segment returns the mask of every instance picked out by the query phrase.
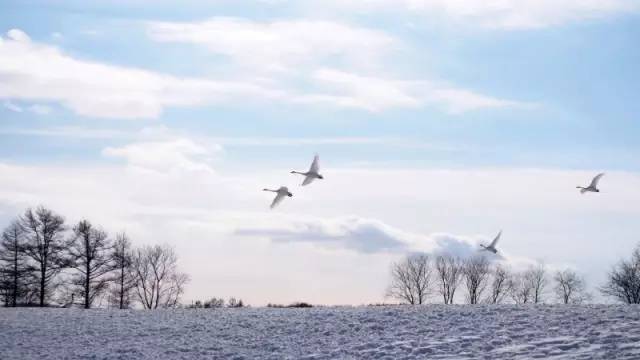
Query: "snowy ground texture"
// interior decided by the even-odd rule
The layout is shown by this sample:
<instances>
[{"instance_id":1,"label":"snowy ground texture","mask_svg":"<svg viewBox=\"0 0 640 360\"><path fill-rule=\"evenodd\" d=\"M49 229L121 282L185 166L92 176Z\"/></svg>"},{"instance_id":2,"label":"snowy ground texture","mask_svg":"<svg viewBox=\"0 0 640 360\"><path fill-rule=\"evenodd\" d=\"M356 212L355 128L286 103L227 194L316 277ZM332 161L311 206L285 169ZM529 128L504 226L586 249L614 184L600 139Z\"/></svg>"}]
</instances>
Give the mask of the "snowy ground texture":
<instances>
[{"instance_id":1,"label":"snowy ground texture","mask_svg":"<svg viewBox=\"0 0 640 360\"><path fill-rule=\"evenodd\" d=\"M0 309L0 359L225 359L467 359L529 359L533 358L584 359L640 359L640 306L508 306L456 306L430 305L418 307L399 306L389 307L345 307L302 309L247 309L127 311L64 309Z\"/></svg>"}]
</instances>

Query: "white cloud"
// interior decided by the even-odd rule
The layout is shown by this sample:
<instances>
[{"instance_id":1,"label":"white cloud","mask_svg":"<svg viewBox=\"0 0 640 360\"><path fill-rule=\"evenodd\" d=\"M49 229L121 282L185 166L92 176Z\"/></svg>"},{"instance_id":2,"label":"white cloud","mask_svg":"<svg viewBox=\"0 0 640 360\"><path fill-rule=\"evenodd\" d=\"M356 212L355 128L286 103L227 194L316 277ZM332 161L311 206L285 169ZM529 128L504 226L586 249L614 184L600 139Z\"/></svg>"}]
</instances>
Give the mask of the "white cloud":
<instances>
[{"instance_id":1,"label":"white cloud","mask_svg":"<svg viewBox=\"0 0 640 360\"><path fill-rule=\"evenodd\" d=\"M217 150L218 145L224 147L290 147L313 146L341 145L354 146L387 146L399 148L424 149L430 149L436 151L453 151L460 150L461 146L455 146L438 143L433 143L399 137L273 137L269 136L261 137L216 137L196 135L190 132L159 126L144 127L140 130L126 130L107 128L100 128L73 126L62 126L47 128L22 128L10 127L0 128L0 135L11 135L45 137L57 137L73 139L104 139L134 141L163 141L183 138L196 139L198 144L218 144L212 147Z\"/></svg>"},{"instance_id":2,"label":"white cloud","mask_svg":"<svg viewBox=\"0 0 640 360\"><path fill-rule=\"evenodd\" d=\"M408 251L410 243L408 241L412 236L390 227L379 221L368 219L364 219L352 216L344 218L332 219L304 219L293 221L289 224L279 224L266 227L256 227L249 225L237 229L236 234L242 236L249 236L264 237L276 242L307 242L329 247L345 248L364 253Z\"/></svg>"},{"instance_id":3,"label":"white cloud","mask_svg":"<svg viewBox=\"0 0 640 360\"><path fill-rule=\"evenodd\" d=\"M21 30L17 29L10 29L7 33L8 40L9 39L14 40L14 41L23 43L27 43L31 41L31 39L26 33Z\"/></svg>"},{"instance_id":4,"label":"white cloud","mask_svg":"<svg viewBox=\"0 0 640 360\"><path fill-rule=\"evenodd\" d=\"M44 137L61 137L75 139L115 139L120 138L124 139L129 138L134 138L136 135L125 131L110 129L89 128L72 126L63 126L65 127L43 128L26 129L22 128L0 128L0 134L5 135L37 136Z\"/></svg>"},{"instance_id":5,"label":"white cloud","mask_svg":"<svg viewBox=\"0 0 640 360\"><path fill-rule=\"evenodd\" d=\"M336 103L345 107L362 108L371 111L379 111L390 108L414 108L429 105L441 108L452 115L485 108L530 107L532 104L495 98L464 89L456 88L434 82L420 81L407 81L361 76L333 69L319 69L313 75L314 80L321 85L321 89L328 89L323 96L316 94L297 97L297 101L310 103L319 102Z\"/></svg>"},{"instance_id":6,"label":"white cloud","mask_svg":"<svg viewBox=\"0 0 640 360\"><path fill-rule=\"evenodd\" d=\"M446 254L460 257L464 259L477 254L481 243L488 243L492 240L487 237L471 237L440 233L425 235L407 232L394 227L378 220L351 216L336 218L324 218L304 217L300 216L286 221L281 221L266 225L241 225L234 234L242 236L265 238L277 243L310 243L331 249L346 249L365 254L378 253L402 253L421 252L436 255ZM500 259L507 259L501 254L493 258Z\"/></svg>"},{"instance_id":7,"label":"white cloud","mask_svg":"<svg viewBox=\"0 0 640 360\"><path fill-rule=\"evenodd\" d=\"M249 83L216 81L199 79L174 77L143 70L102 64L95 62L76 59L65 54L55 47L34 42L23 32L12 28L4 39L0 38L0 98L56 101L80 115L111 118L157 118L166 106L194 106L246 98L268 99L277 97L278 93Z\"/></svg>"},{"instance_id":8,"label":"white cloud","mask_svg":"<svg viewBox=\"0 0 640 360\"><path fill-rule=\"evenodd\" d=\"M53 110L49 106L38 104L33 104L26 107L21 106L14 103L10 101L6 101L2 104L5 108L14 112L22 113L25 109L35 114L40 115L46 115L50 114Z\"/></svg>"},{"instance_id":9,"label":"white cloud","mask_svg":"<svg viewBox=\"0 0 640 360\"><path fill-rule=\"evenodd\" d=\"M25 33L17 29L10 30L5 38L0 39L0 98L28 101L39 100L57 102L80 115L108 118L158 118L166 107L184 107L199 106L223 102L272 101L297 104L349 107L371 111L441 104L452 113L487 107L511 106L516 103L477 94L468 90L451 88L417 89L412 83L383 77L377 69L374 75L360 75L356 72L340 70L318 66L335 62L336 57L346 61L345 68L357 67L361 71L382 66L382 59L388 47L395 43L389 37L376 31L329 23L288 22L260 24L237 20L223 19L199 24L151 24L153 37L166 41L193 41L213 48L220 47L219 51L242 63L256 62L263 65L250 67L274 75L260 76L256 73L236 74L224 81L170 76L139 69L108 65L74 58L65 54L58 48L32 41ZM38 114L47 114L51 109L43 105L33 105L30 110ZM218 35L227 23L232 25L223 41ZM267 49L264 54L256 54L257 49ZM197 36L197 30L202 27L202 34Z\"/></svg>"},{"instance_id":10,"label":"white cloud","mask_svg":"<svg viewBox=\"0 0 640 360\"><path fill-rule=\"evenodd\" d=\"M345 107L363 108L372 111L376 111L396 107L418 107L423 103L419 95L411 95L406 85L400 81L371 77L361 76L331 69L319 69L313 73L314 80L330 91L325 91L324 94L315 94L298 97L298 101L303 102L335 103Z\"/></svg>"},{"instance_id":11,"label":"white cloud","mask_svg":"<svg viewBox=\"0 0 640 360\"><path fill-rule=\"evenodd\" d=\"M173 140L141 142L134 143L120 147L109 147L103 150L103 155L111 157L124 158L130 166L143 169L164 172L187 171L195 171L212 172L212 168L208 164L211 155L216 152L221 151L221 147L217 145L210 146L208 148L189 139L183 138L171 139Z\"/></svg>"},{"instance_id":12,"label":"white cloud","mask_svg":"<svg viewBox=\"0 0 640 360\"><path fill-rule=\"evenodd\" d=\"M3 104L3 106L7 109L11 111L20 113L23 112L23 108L9 101L5 101Z\"/></svg>"},{"instance_id":13,"label":"white cloud","mask_svg":"<svg viewBox=\"0 0 640 360\"><path fill-rule=\"evenodd\" d=\"M290 71L293 66L297 68L310 64L314 65L326 61L346 61L350 63L362 64L368 62L374 62L391 48L399 46L393 38L380 31L324 21L304 20L280 20L269 22L260 22L237 18L219 17L200 22L185 23L151 22L148 26L150 37L156 41L190 43L206 47L211 52L230 57L236 62L249 67L269 71Z\"/></svg>"},{"instance_id":14,"label":"white cloud","mask_svg":"<svg viewBox=\"0 0 640 360\"><path fill-rule=\"evenodd\" d=\"M188 43L203 47L215 54L225 56L243 75L261 78L265 84L288 89L288 99L294 103L328 105L376 111L381 111L393 108L415 108L427 105L434 105L452 113L457 113L484 108L497 108L518 105L520 103L495 98L452 86L433 83L426 87L427 81L405 81L395 79L392 74L394 56L406 56L407 45L383 32L366 28L332 22L308 20L283 20L264 22L233 18L213 18L205 21L185 23L154 22L147 24L150 38L160 42Z\"/></svg>"},{"instance_id":15,"label":"white cloud","mask_svg":"<svg viewBox=\"0 0 640 360\"><path fill-rule=\"evenodd\" d=\"M53 111L51 107L45 105L35 104L34 104L30 106L29 105L28 110L36 114L41 115L47 115L51 113Z\"/></svg>"},{"instance_id":16,"label":"white cloud","mask_svg":"<svg viewBox=\"0 0 640 360\"><path fill-rule=\"evenodd\" d=\"M399 10L412 12L432 19L439 18L453 21L461 25L475 25L487 28L502 29L529 29L542 28L589 20L601 19L615 15L640 11L640 3L634 0L339 0L335 0L330 3L336 7L364 11L395 11ZM327 6L325 1L321 6Z\"/></svg>"},{"instance_id":17,"label":"white cloud","mask_svg":"<svg viewBox=\"0 0 640 360\"><path fill-rule=\"evenodd\" d=\"M487 96L463 89L449 88L436 88L426 92L426 101L442 105L449 113L458 114L468 111L489 108L517 107L522 108L530 108L535 106L535 104L501 99Z\"/></svg>"}]
</instances>

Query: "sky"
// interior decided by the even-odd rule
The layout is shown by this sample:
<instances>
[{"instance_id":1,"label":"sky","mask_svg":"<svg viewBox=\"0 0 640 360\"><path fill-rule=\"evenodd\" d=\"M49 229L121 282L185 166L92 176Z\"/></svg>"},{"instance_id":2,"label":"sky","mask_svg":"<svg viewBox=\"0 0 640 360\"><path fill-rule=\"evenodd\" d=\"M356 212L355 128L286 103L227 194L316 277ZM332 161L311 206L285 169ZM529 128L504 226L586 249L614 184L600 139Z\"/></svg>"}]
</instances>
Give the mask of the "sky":
<instances>
[{"instance_id":1,"label":"sky","mask_svg":"<svg viewBox=\"0 0 640 360\"><path fill-rule=\"evenodd\" d=\"M2 1L0 5L0 228L29 207L44 205L64 215L69 224L87 218L113 234L125 230L136 244L169 244L177 248L181 269L192 276L184 300L236 296L253 305L299 301L327 304L363 304L383 301L391 263L412 252L449 253L467 257L503 229L499 259L516 269L540 260L552 269L571 268L584 275L592 289L603 283L606 272L640 242L640 122L640 69L640 2L633 0L422 0L102 1ZM300 188L302 177L288 172L306 170L317 153L324 179ZM270 211L271 194L260 190L287 185L294 195ZM587 185L598 172L605 172L598 194L581 195L574 186Z\"/></svg>"}]
</instances>

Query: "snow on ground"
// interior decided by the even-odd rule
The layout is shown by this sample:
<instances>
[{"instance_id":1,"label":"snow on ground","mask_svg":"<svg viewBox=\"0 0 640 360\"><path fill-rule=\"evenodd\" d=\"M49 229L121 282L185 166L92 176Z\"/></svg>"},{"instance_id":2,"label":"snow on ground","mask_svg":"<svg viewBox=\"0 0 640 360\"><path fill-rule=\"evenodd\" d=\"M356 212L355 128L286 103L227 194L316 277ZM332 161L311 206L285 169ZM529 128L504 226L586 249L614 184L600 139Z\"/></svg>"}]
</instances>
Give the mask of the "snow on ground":
<instances>
[{"instance_id":1,"label":"snow on ground","mask_svg":"<svg viewBox=\"0 0 640 360\"><path fill-rule=\"evenodd\" d=\"M527 359L535 358L582 359L640 359L640 306L565 306L557 305L525 306L505 305L495 306L429 305L420 307L398 306L376 307L341 307L302 309L272 309L268 308L135 311L62 309L0 309L0 359L192 359L196 358L269 359Z\"/></svg>"}]
</instances>

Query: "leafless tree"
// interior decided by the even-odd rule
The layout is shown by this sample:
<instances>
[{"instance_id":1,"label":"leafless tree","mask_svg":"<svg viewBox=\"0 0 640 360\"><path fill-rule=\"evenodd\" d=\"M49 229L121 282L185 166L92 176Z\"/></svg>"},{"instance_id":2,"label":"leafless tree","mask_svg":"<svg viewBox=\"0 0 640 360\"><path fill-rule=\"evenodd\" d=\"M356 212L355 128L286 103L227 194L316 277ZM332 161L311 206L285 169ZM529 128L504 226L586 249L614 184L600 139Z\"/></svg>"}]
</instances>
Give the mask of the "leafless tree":
<instances>
[{"instance_id":1,"label":"leafless tree","mask_svg":"<svg viewBox=\"0 0 640 360\"><path fill-rule=\"evenodd\" d=\"M511 283L511 297L517 304L532 303L539 303L543 301L543 297L546 289L547 279L546 269L544 264L540 263L516 275Z\"/></svg>"},{"instance_id":2,"label":"leafless tree","mask_svg":"<svg viewBox=\"0 0 640 360\"><path fill-rule=\"evenodd\" d=\"M185 273L174 272L169 278L169 284L165 287L166 291L164 295L165 300L162 306L166 308L173 308L179 306L179 302L182 295L184 293L186 284L190 281L190 277Z\"/></svg>"},{"instance_id":3,"label":"leafless tree","mask_svg":"<svg viewBox=\"0 0 640 360\"><path fill-rule=\"evenodd\" d=\"M487 284L490 273L490 264L486 257L478 255L469 258L463 262L462 275L466 286L467 294L467 299L470 304L478 304L481 296Z\"/></svg>"},{"instance_id":4,"label":"leafless tree","mask_svg":"<svg viewBox=\"0 0 640 360\"><path fill-rule=\"evenodd\" d=\"M453 304L456 290L462 276L462 263L459 258L448 255L441 255L436 258L436 274L439 285L439 291L443 298L445 304Z\"/></svg>"},{"instance_id":5,"label":"leafless tree","mask_svg":"<svg viewBox=\"0 0 640 360\"><path fill-rule=\"evenodd\" d=\"M430 290L432 270L431 263L429 256L425 254L410 255L401 261L392 265L391 274L391 283L387 291L387 295L405 302L412 305L419 304L423 304L426 300Z\"/></svg>"},{"instance_id":6,"label":"leafless tree","mask_svg":"<svg viewBox=\"0 0 640 360\"><path fill-rule=\"evenodd\" d=\"M230 297L227 303L227 307L232 308L241 308L245 306L242 300L241 299L237 299L234 297Z\"/></svg>"},{"instance_id":7,"label":"leafless tree","mask_svg":"<svg viewBox=\"0 0 640 360\"><path fill-rule=\"evenodd\" d=\"M77 274L73 277L72 282L78 293L83 298L83 305L86 309L90 308L96 298L101 295L107 290L109 283L108 273L114 269L110 253L112 246L107 234L104 230L95 227L87 220L82 220L73 227L73 237L68 249L71 260L71 267L77 271Z\"/></svg>"},{"instance_id":8,"label":"leafless tree","mask_svg":"<svg viewBox=\"0 0 640 360\"><path fill-rule=\"evenodd\" d=\"M135 279L132 273L132 255L131 242L125 233L119 233L116 238L111 256L114 267L114 271L112 279L112 287L110 293L109 300L110 304L121 309L129 308L131 304L131 293L135 286Z\"/></svg>"},{"instance_id":9,"label":"leafless tree","mask_svg":"<svg viewBox=\"0 0 640 360\"><path fill-rule=\"evenodd\" d=\"M532 290L532 301L536 304L542 302L548 281L547 279L546 266L542 263L538 263L537 265L532 267L525 272L525 278Z\"/></svg>"},{"instance_id":10,"label":"leafless tree","mask_svg":"<svg viewBox=\"0 0 640 360\"><path fill-rule=\"evenodd\" d=\"M69 265L68 259L65 255L67 245L64 241L63 236L65 229L63 217L46 208L41 206L34 210L28 209L20 219L19 222L24 231L25 240L24 249L25 255L34 261L37 267L35 275L39 284L39 305L44 306L54 287L56 278L64 268Z\"/></svg>"},{"instance_id":11,"label":"leafless tree","mask_svg":"<svg viewBox=\"0 0 640 360\"><path fill-rule=\"evenodd\" d=\"M24 230L17 221L12 223L3 231L0 243L0 275L2 278L0 286L5 303L5 305L15 307L18 303L20 298L26 294L27 290L27 278L33 269L29 266L27 257L24 253Z\"/></svg>"},{"instance_id":12,"label":"leafless tree","mask_svg":"<svg viewBox=\"0 0 640 360\"><path fill-rule=\"evenodd\" d=\"M553 278L555 283L554 288L555 295L562 303L567 304L571 303L576 304L582 303L588 300L590 296L587 292L584 279L574 271L568 269L555 272Z\"/></svg>"},{"instance_id":13,"label":"leafless tree","mask_svg":"<svg viewBox=\"0 0 640 360\"><path fill-rule=\"evenodd\" d=\"M204 304L204 308L220 308L224 307L225 303L225 300L222 298L218 298L214 297L209 300L210 301L205 301Z\"/></svg>"},{"instance_id":14,"label":"leafless tree","mask_svg":"<svg viewBox=\"0 0 640 360\"><path fill-rule=\"evenodd\" d=\"M494 304L501 303L505 297L507 295L511 293L513 282L512 276L508 269L498 264L493 270L492 275L492 280L490 286L490 294L487 302Z\"/></svg>"},{"instance_id":15,"label":"leafless tree","mask_svg":"<svg viewBox=\"0 0 640 360\"><path fill-rule=\"evenodd\" d=\"M159 307L173 307L177 305L181 296L184 291L184 287L189 280L187 275L179 272L177 268L177 256L173 248L166 246L154 245L156 246L145 246L136 250L132 259L132 267L136 283L135 289L138 300L145 309L156 309Z\"/></svg>"},{"instance_id":16,"label":"leafless tree","mask_svg":"<svg viewBox=\"0 0 640 360\"><path fill-rule=\"evenodd\" d=\"M605 283L600 289L603 294L624 303L631 304L640 304L640 244L633 252L629 260L622 260L611 270Z\"/></svg>"},{"instance_id":17,"label":"leafless tree","mask_svg":"<svg viewBox=\"0 0 640 360\"><path fill-rule=\"evenodd\" d=\"M515 275L512 278L509 286L511 290L510 293L511 297L516 304L524 304L528 303L532 301L533 293L533 289L531 286L531 282L527 279L526 273L522 272Z\"/></svg>"}]
</instances>

